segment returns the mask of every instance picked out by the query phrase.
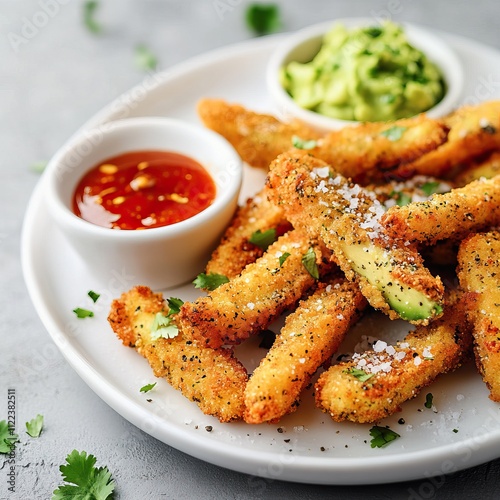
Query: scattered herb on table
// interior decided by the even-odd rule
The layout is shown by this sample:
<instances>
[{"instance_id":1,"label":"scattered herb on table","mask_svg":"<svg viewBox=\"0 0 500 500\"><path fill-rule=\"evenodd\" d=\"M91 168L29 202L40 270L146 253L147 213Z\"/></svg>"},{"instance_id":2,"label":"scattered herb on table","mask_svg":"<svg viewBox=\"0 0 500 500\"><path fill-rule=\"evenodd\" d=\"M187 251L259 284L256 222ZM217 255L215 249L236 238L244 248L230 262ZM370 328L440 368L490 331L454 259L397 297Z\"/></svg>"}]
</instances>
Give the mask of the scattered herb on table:
<instances>
[{"instance_id":1,"label":"scattered herb on table","mask_svg":"<svg viewBox=\"0 0 500 500\"><path fill-rule=\"evenodd\" d=\"M35 438L39 437L41 433L43 428L44 418L42 415L38 414L37 416L28 422L26 422L26 431L28 435L34 438Z\"/></svg>"},{"instance_id":2,"label":"scattered herb on table","mask_svg":"<svg viewBox=\"0 0 500 500\"><path fill-rule=\"evenodd\" d=\"M6 420L2 420L0 423L0 453L7 454L11 452L15 446L15 444L18 440L18 435L14 433L13 428L8 424Z\"/></svg>"},{"instance_id":3,"label":"scattered herb on table","mask_svg":"<svg viewBox=\"0 0 500 500\"><path fill-rule=\"evenodd\" d=\"M100 294L97 293L91 290L88 293L88 295L92 300L95 304L100 297Z\"/></svg>"},{"instance_id":4,"label":"scattered herb on table","mask_svg":"<svg viewBox=\"0 0 500 500\"><path fill-rule=\"evenodd\" d=\"M425 407L429 409L432 408L433 402L433 395L432 393L428 393L426 396L426 400L424 404Z\"/></svg>"},{"instance_id":5,"label":"scattered herb on table","mask_svg":"<svg viewBox=\"0 0 500 500\"><path fill-rule=\"evenodd\" d=\"M92 33L97 34L102 31L101 25L96 21L95 16L97 10L99 6L99 2L96 0L87 0L83 6L83 10L84 24L88 30Z\"/></svg>"},{"instance_id":6,"label":"scattered herb on table","mask_svg":"<svg viewBox=\"0 0 500 500\"><path fill-rule=\"evenodd\" d=\"M113 499L113 494L116 484L112 478L110 472L107 467L95 467L96 459L92 454L87 455L85 451L80 452L73 450L66 458L66 464L60 466L60 471L66 484L59 486L53 493L52 500L109 500Z\"/></svg>"},{"instance_id":7,"label":"scattered herb on table","mask_svg":"<svg viewBox=\"0 0 500 500\"><path fill-rule=\"evenodd\" d=\"M30 170L37 173L42 173L45 169L48 163L47 161L39 161L32 163L30 166Z\"/></svg>"},{"instance_id":8,"label":"scattered herb on table","mask_svg":"<svg viewBox=\"0 0 500 500\"><path fill-rule=\"evenodd\" d=\"M252 31L258 35L265 35L277 31L281 26L281 15L279 5L272 3L267 4L261 3L252 3L248 5L245 14L246 24Z\"/></svg>"},{"instance_id":9,"label":"scattered herb on table","mask_svg":"<svg viewBox=\"0 0 500 500\"><path fill-rule=\"evenodd\" d=\"M153 71L157 68L158 61L156 57L152 51L144 44L141 44L135 47L135 58L136 66L140 69L144 71Z\"/></svg>"}]
</instances>

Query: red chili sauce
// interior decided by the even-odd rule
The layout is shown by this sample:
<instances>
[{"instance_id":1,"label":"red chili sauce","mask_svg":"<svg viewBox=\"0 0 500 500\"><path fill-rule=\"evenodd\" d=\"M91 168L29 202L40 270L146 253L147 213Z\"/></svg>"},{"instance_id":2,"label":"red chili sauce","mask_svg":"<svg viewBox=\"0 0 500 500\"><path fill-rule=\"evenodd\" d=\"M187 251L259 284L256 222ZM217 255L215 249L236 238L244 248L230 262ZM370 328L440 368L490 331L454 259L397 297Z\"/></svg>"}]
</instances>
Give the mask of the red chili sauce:
<instances>
[{"instance_id":1,"label":"red chili sauce","mask_svg":"<svg viewBox=\"0 0 500 500\"><path fill-rule=\"evenodd\" d=\"M207 208L215 199L216 187L214 181L205 169L196 161L184 155L167 151L138 151L125 153L105 160L94 167L83 176L75 190L73 200L74 213L85 220L103 227L125 230L146 229L169 225L188 219Z\"/></svg>"}]
</instances>

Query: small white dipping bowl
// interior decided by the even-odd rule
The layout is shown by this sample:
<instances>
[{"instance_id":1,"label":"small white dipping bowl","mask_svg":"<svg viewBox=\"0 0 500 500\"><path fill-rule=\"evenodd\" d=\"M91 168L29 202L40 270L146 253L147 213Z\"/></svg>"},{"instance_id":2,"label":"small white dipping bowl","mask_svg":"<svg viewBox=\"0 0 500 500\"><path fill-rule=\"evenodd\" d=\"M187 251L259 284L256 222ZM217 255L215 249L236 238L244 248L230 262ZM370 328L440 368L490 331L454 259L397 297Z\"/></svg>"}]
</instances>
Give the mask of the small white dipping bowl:
<instances>
[{"instance_id":1,"label":"small white dipping bowl","mask_svg":"<svg viewBox=\"0 0 500 500\"><path fill-rule=\"evenodd\" d=\"M111 122L77 134L50 162L44 174L48 187L47 201L50 214L71 245L87 264L89 271L106 282L118 273L126 276L132 284L146 285L154 289L174 287L192 279L201 272L235 211L242 180L242 163L237 153L227 141L210 130L174 119L158 117L143 117ZM72 199L77 183L88 170L104 160L126 152L156 150L176 152L192 158L202 165L212 177L216 185L216 194L213 203L203 211L186 220L167 226L142 230L119 230L102 227L81 219L72 211Z\"/></svg>"},{"instance_id":2,"label":"small white dipping bowl","mask_svg":"<svg viewBox=\"0 0 500 500\"><path fill-rule=\"evenodd\" d=\"M266 80L268 91L277 108L278 115L282 120L298 119L319 131L325 132L361 122L331 118L298 106L282 86L280 80L280 69L293 60L302 63L308 62L313 59L320 49L324 35L332 29L335 24L341 24L350 29L378 25L372 18L345 18L321 23L303 29L286 37L271 56L266 70ZM459 103L464 83L464 72L462 64L454 50L441 38L422 28L406 23L400 23L403 27L410 43L425 54L441 70L446 86L445 95L441 101L425 112L427 116L436 118L451 112Z\"/></svg>"}]
</instances>

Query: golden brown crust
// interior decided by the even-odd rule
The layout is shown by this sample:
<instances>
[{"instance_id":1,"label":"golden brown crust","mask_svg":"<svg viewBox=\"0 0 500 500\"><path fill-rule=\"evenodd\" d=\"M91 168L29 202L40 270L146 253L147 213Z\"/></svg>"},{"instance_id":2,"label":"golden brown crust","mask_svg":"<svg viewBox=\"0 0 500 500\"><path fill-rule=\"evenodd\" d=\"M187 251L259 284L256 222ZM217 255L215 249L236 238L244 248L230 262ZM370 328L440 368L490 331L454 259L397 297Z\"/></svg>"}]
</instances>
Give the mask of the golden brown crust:
<instances>
[{"instance_id":1,"label":"golden brown crust","mask_svg":"<svg viewBox=\"0 0 500 500\"><path fill-rule=\"evenodd\" d=\"M287 123L282 122L273 116L254 112L236 104L230 104L223 100L213 99L203 99L198 104L198 113L205 126L219 133L230 142L245 162L252 166L267 169L271 161L281 153L292 148L292 136L298 136L303 140L315 139L319 137L319 133L298 121Z\"/></svg>"},{"instance_id":2,"label":"golden brown crust","mask_svg":"<svg viewBox=\"0 0 500 500\"><path fill-rule=\"evenodd\" d=\"M487 153L486 156L478 158L478 159L468 165L466 169L461 172L454 178L454 182L459 186L464 186L483 177L488 179L500 174L500 151L494 151L491 153Z\"/></svg>"},{"instance_id":3,"label":"golden brown crust","mask_svg":"<svg viewBox=\"0 0 500 500\"><path fill-rule=\"evenodd\" d=\"M344 278L337 278L323 284L308 298L300 302L296 310L287 317L285 324L273 345L258 367L254 370L245 390L245 403L246 407L244 418L247 423L257 424L267 421L276 421L286 414L296 410L297 402L301 392L307 385L318 368L331 357L338 348L350 327L357 319L366 305L366 301L355 284L347 282Z\"/></svg>"},{"instance_id":4,"label":"golden brown crust","mask_svg":"<svg viewBox=\"0 0 500 500\"><path fill-rule=\"evenodd\" d=\"M268 248L267 252L254 263L248 265L239 276L220 286L205 297L200 298L193 302L185 302L181 308L178 319L184 333L190 337L211 347L219 347L225 344L237 344L268 326L270 322L297 302L305 292L315 284L315 279L311 276L302 263L302 257L311 247L315 247L316 258L320 269L323 265L321 253L316 242L298 231L292 230L281 237ZM290 253L289 257L280 265L279 258L285 253Z\"/></svg>"},{"instance_id":5,"label":"golden brown crust","mask_svg":"<svg viewBox=\"0 0 500 500\"><path fill-rule=\"evenodd\" d=\"M446 125L440 121L430 119L423 114L415 118L403 119L387 123L375 122L346 127L329 133L325 137L318 141L318 146L309 152L316 157L320 158L334 167L337 172L361 184L373 181L387 180L393 176L392 170L399 165L410 162L435 149L446 141L448 130ZM394 139L387 137L387 131L391 129L401 129L401 137Z\"/></svg>"},{"instance_id":6,"label":"golden brown crust","mask_svg":"<svg viewBox=\"0 0 500 500\"><path fill-rule=\"evenodd\" d=\"M500 224L500 175L490 179L479 179L461 188L457 188L447 193L434 195L430 200L411 204L401 207L395 206L390 208L381 218L381 223L390 237L411 243L422 242L432 245L443 239L450 239L459 240L471 232L479 231Z\"/></svg>"},{"instance_id":7,"label":"golden brown crust","mask_svg":"<svg viewBox=\"0 0 500 500\"><path fill-rule=\"evenodd\" d=\"M221 274L231 279L240 274L245 267L263 255L264 250L249 241L253 233L257 231L265 232L270 229L275 229L278 237L291 230L291 225L284 217L282 210L271 203L267 198L266 189L263 189L243 206L239 208L224 234L220 243L214 251L206 267L206 274L212 273Z\"/></svg>"},{"instance_id":8,"label":"golden brown crust","mask_svg":"<svg viewBox=\"0 0 500 500\"><path fill-rule=\"evenodd\" d=\"M410 176L416 173L440 177L445 176L470 163L475 157L500 147L500 101L487 101L478 105L461 107L443 119L444 124L450 128L447 141L435 150L424 155L400 169L401 175Z\"/></svg>"},{"instance_id":9,"label":"golden brown crust","mask_svg":"<svg viewBox=\"0 0 500 500\"><path fill-rule=\"evenodd\" d=\"M301 228L309 233L311 237L321 239L327 247L332 251L336 261L349 280L356 280L363 294L373 306L395 319L400 316L390 306L381 287L367 279L346 252L354 248L367 249L366 255L371 255L375 249L386 255L386 262L392 279L420 291L431 301L441 302L444 291L440 278L432 276L424 266L422 258L413 247L405 245L396 246L394 240L386 240L378 221L384 209L375 199L375 195L352 183L334 171L323 161L308 155L285 153L277 158L271 165L267 181L270 199L283 209L286 216L296 228ZM427 322L429 318L414 320L418 323ZM390 279L387 286L393 286Z\"/></svg>"},{"instance_id":10,"label":"golden brown crust","mask_svg":"<svg viewBox=\"0 0 500 500\"><path fill-rule=\"evenodd\" d=\"M500 402L500 291L499 287L500 267L500 231L492 231L491 232L472 235L463 241L460 245L458 255L459 266L457 270L460 284L467 293L468 316L473 325L475 359L477 367L490 391L490 397L493 401Z\"/></svg>"},{"instance_id":11,"label":"golden brown crust","mask_svg":"<svg viewBox=\"0 0 500 500\"><path fill-rule=\"evenodd\" d=\"M138 286L122 294L120 298L113 301L108 319L111 327L124 344L136 348L137 352L146 358L157 377L164 377L175 389L180 390L185 397L197 403L204 413L217 417L222 423L242 418L244 407L243 393L248 378L246 370L233 355L232 351L225 349L213 349L202 347L197 343L184 337L181 332L175 337L171 339L160 338L156 340L151 339L151 326L157 313L168 311L161 294L152 292L148 287Z\"/></svg>"},{"instance_id":12,"label":"golden brown crust","mask_svg":"<svg viewBox=\"0 0 500 500\"><path fill-rule=\"evenodd\" d=\"M385 349L381 352L369 351L355 359L332 366L320 376L315 386L316 405L331 416L333 420L340 422L347 420L358 423L372 423L393 414L399 410L402 403L414 397L426 386L435 380L437 376L457 368L468 354L472 342L466 319L464 306L460 304L447 309L442 317L427 326L421 326L407 336L404 341L393 346L394 351ZM361 370L361 374L371 375L369 364L385 367L364 381L353 374L353 369Z\"/></svg>"}]
</instances>

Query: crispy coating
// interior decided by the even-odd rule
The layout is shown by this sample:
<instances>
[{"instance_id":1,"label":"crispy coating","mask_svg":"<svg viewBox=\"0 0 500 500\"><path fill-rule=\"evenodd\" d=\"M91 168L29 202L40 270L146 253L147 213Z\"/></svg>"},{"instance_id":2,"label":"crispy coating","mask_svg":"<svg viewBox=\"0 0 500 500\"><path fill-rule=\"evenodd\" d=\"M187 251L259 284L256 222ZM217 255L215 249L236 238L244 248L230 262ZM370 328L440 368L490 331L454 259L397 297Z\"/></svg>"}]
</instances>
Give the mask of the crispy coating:
<instances>
[{"instance_id":1,"label":"crispy coating","mask_svg":"<svg viewBox=\"0 0 500 500\"><path fill-rule=\"evenodd\" d=\"M164 377L171 385L191 401L195 401L204 413L218 418L222 423L242 418L244 406L243 392L248 378L246 370L233 355L232 351L227 349L212 349L200 346L197 342L186 339L182 333L171 339L160 338L156 340L151 339L151 326L156 314L160 312L167 314L168 310L160 293L154 293L147 287L137 286L113 301L108 319L113 330L126 346L135 347L138 353L147 359L156 377Z\"/></svg>"},{"instance_id":2,"label":"crispy coating","mask_svg":"<svg viewBox=\"0 0 500 500\"><path fill-rule=\"evenodd\" d=\"M245 267L263 255L265 250L249 241L253 233L259 230L264 232L270 229L276 229L276 235L280 236L291 229L291 225L284 217L282 210L270 202L267 197L266 189L263 189L243 206L239 208L224 234L220 243L214 251L206 267L206 273L222 274L231 279L240 274Z\"/></svg>"},{"instance_id":3,"label":"crispy coating","mask_svg":"<svg viewBox=\"0 0 500 500\"><path fill-rule=\"evenodd\" d=\"M500 151L494 151L486 156L475 161L468 165L466 169L461 172L454 178L454 182L459 186L464 186L474 181L483 177L488 179L500 174Z\"/></svg>"},{"instance_id":4,"label":"crispy coating","mask_svg":"<svg viewBox=\"0 0 500 500\"><path fill-rule=\"evenodd\" d=\"M447 308L443 316L429 325L417 327L415 331L408 334L403 342L399 342L394 346L386 346L375 343L374 349L333 366L320 376L315 386L316 405L331 416L333 420L339 422L347 420L357 423L372 423L393 414L399 410L402 403L414 397L441 374L454 370L460 365L470 350L471 340L463 303ZM368 376L367 380L363 380L363 375Z\"/></svg>"},{"instance_id":5,"label":"crispy coating","mask_svg":"<svg viewBox=\"0 0 500 500\"><path fill-rule=\"evenodd\" d=\"M313 237L321 239L333 253L336 261L350 281L356 280L363 294L373 307L386 313L393 319L399 318L399 314L390 306L388 295L394 294L401 303L406 302L405 298L399 295L397 283L420 292L431 301L441 302L444 290L440 279L431 275L424 265L421 257L412 246L395 246L393 240L386 240L380 229L379 219L384 210L374 194L354 184L335 172L322 160L294 153L281 154L272 164L267 180L271 201L282 207L286 216L295 228L303 228ZM372 255L384 255L383 270L388 278L386 283L381 283L379 279L375 280L362 271ZM415 319L415 323L428 322L428 317ZM354 251L359 255L356 263L351 256ZM440 311L435 309L433 315Z\"/></svg>"},{"instance_id":6,"label":"crispy coating","mask_svg":"<svg viewBox=\"0 0 500 500\"><path fill-rule=\"evenodd\" d=\"M230 104L225 101L216 99L203 99L198 104L198 113L204 125L225 137L233 146L245 162L252 166L267 169L271 161L281 153L292 148L292 136L297 136L305 140L316 139L320 136L318 132L298 121L285 123L270 115L256 113L236 104Z\"/></svg>"},{"instance_id":7,"label":"crispy coating","mask_svg":"<svg viewBox=\"0 0 500 500\"><path fill-rule=\"evenodd\" d=\"M476 157L492 150L499 149L500 145L500 101L487 101L475 106L465 106L461 107L443 119L445 125L450 128L447 141L435 150L428 153L401 168L400 173L405 176L417 173L441 177L454 172L461 166L467 165Z\"/></svg>"},{"instance_id":8,"label":"crispy coating","mask_svg":"<svg viewBox=\"0 0 500 500\"><path fill-rule=\"evenodd\" d=\"M399 165L413 161L423 154L435 149L446 141L448 129L441 121L429 119L422 114L415 118L403 119L387 123L375 122L346 127L329 133L323 138L319 140L316 148L310 150L311 154L333 166L337 172L361 184L373 181L387 180L393 177L392 170ZM397 133L391 135L391 129Z\"/></svg>"},{"instance_id":9,"label":"crispy coating","mask_svg":"<svg viewBox=\"0 0 500 500\"><path fill-rule=\"evenodd\" d=\"M329 266L328 262L324 264L322 254L316 242L298 230L292 230L281 237L268 248L267 252L254 263L248 265L240 275L209 293L206 297L202 297L193 302L185 302L181 308L178 319L184 333L190 337L211 347L219 347L225 344L237 344L268 326L270 322L287 309L295 305L304 293L315 284L315 280L302 263L302 258L310 248L314 249L317 264L321 268ZM290 254L280 266L279 257L286 253Z\"/></svg>"},{"instance_id":10,"label":"crispy coating","mask_svg":"<svg viewBox=\"0 0 500 500\"><path fill-rule=\"evenodd\" d=\"M472 235L463 241L460 245L458 255L458 275L460 283L464 290L468 292L468 316L473 326L475 360L477 367L490 391L490 397L493 401L500 402L500 260L500 231L492 231L491 232Z\"/></svg>"},{"instance_id":11,"label":"crispy coating","mask_svg":"<svg viewBox=\"0 0 500 500\"><path fill-rule=\"evenodd\" d=\"M393 206L381 217L381 223L390 237L411 243L418 242L424 242L428 244L434 244L438 241L450 238L457 240L461 239L469 233L482 230L491 226L497 225L500 221L500 175L490 179L480 179L472 182L466 186L454 189L448 193L434 195L430 200L423 202L411 203L403 207Z\"/></svg>"},{"instance_id":12,"label":"crispy coating","mask_svg":"<svg viewBox=\"0 0 500 500\"><path fill-rule=\"evenodd\" d=\"M338 348L352 324L356 321L367 303L356 284L348 282L343 278L336 278L319 286L315 293L300 303L296 310L287 317L285 324L273 345L251 376L245 390L245 409L244 418L247 423L257 424L267 421L277 421L281 417L296 410L300 393L309 383L316 370L331 357Z\"/></svg>"}]
</instances>

